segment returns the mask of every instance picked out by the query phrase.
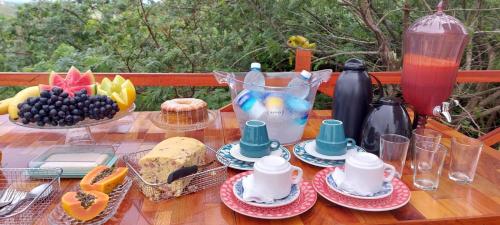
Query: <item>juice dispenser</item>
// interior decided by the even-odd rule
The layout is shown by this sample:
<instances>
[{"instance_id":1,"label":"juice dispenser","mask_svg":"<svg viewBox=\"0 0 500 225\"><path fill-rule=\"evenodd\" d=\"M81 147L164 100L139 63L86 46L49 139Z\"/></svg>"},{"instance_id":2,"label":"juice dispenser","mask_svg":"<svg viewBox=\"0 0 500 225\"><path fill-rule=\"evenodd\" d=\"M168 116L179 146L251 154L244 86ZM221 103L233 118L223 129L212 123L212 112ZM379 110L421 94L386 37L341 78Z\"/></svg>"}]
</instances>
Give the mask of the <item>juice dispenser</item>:
<instances>
[{"instance_id":1,"label":"juice dispenser","mask_svg":"<svg viewBox=\"0 0 500 225\"><path fill-rule=\"evenodd\" d=\"M452 92L455 82L464 48L466 46L468 39L467 31L463 24L457 19L444 13L441 1L437 7L437 12L433 14L419 19L409 27L404 36L404 47L402 81L402 90L405 101L413 106L417 116L423 116L420 122L424 124L426 116L442 116L449 122L451 122L451 116L448 110L450 104L446 101ZM416 126L418 119L414 120L414 127Z\"/></svg>"}]
</instances>

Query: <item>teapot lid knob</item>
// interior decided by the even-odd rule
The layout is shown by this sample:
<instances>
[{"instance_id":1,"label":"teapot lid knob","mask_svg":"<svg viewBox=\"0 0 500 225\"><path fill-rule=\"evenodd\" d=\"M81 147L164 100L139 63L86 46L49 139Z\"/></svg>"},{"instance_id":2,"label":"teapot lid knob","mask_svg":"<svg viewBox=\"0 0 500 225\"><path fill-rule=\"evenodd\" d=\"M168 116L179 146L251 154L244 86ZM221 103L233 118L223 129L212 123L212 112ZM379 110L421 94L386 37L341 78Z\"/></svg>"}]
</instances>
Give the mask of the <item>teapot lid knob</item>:
<instances>
[{"instance_id":1,"label":"teapot lid knob","mask_svg":"<svg viewBox=\"0 0 500 225\"><path fill-rule=\"evenodd\" d=\"M363 60L355 58L350 58L352 59L347 60L344 65L344 70L366 70L366 67Z\"/></svg>"}]
</instances>

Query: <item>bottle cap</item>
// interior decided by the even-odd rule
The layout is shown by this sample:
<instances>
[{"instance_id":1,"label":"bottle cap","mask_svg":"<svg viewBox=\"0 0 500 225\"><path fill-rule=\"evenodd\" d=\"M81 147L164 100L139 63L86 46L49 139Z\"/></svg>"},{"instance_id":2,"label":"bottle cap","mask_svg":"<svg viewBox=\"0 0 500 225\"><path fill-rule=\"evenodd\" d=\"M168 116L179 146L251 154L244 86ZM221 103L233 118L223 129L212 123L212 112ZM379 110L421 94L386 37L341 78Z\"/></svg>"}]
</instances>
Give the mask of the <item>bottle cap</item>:
<instances>
[{"instance_id":1,"label":"bottle cap","mask_svg":"<svg viewBox=\"0 0 500 225\"><path fill-rule=\"evenodd\" d=\"M302 77L303 78L307 80L308 80L311 78L312 74L309 72L305 70L302 70L302 72L300 74Z\"/></svg>"},{"instance_id":2,"label":"bottle cap","mask_svg":"<svg viewBox=\"0 0 500 225\"><path fill-rule=\"evenodd\" d=\"M255 63L251 63L250 69L261 69L261 64L257 62L253 62Z\"/></svg>"}]
</instances>

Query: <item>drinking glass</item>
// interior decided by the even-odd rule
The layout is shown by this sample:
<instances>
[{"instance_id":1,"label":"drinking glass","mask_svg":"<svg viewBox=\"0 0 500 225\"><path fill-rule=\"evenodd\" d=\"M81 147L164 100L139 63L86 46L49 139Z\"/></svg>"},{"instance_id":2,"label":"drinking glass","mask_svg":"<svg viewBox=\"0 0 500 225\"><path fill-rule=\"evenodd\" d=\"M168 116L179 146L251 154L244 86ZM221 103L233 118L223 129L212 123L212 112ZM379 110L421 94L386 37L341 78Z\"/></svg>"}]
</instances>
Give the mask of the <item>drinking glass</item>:
<instances>
[{"instance_id":1,"label":"drinking glass","mask_svg":"<svg viewBox=\"0 0 500 225\"><path fill-rule=\"evenodd\" d=\"M401 178L403 170L410 141L407 137L395 134L385 134L380 136L380 158L386 163L390 164L396 168L396 172L395 176Z\"/></svg>"},{"instance_id":2,"label":"drinking glass","mask_svg":"<svg viewBox=\"0 0 500 225\"><path fill-rule=\"evenodd\" d=\"M415 143L415 152L413 174L413 183L415 187L425 190L434 190L438 188L439 184L439 178L441 174L445 159L447 151L446 147L440 144L437 145L433 142L420 141Z\"/></svg>"},{"instance_id":3,"label":"drinking glass","mask_svg":"<svg viewBox=\"0 0 500 225\"><path fill-rule=\"evenodd\" d=\"M479 140L467 137L461 137L457 138L453 137L451 144L451 158L448 177L452 180L461 183L467 184L473 181L477 166L483 146L483 143Z\"/></svg>"},{"instance_id":4,"label":"drinking glass","mask_svg":"<svg viewBox=\"0 0 500 225\"><path fill-rule=\"evenodd\" d=\"M418 128L414 130L413 129L412 133L410 153L410 163L412 170L414 166L413 164L413 160L415 151L415 142L419 142L423 141L436 143L435 144L436 149L437 147L440 142L442 135L437 131L431 129L425 128Z\"/></svg>"}]
</instances>

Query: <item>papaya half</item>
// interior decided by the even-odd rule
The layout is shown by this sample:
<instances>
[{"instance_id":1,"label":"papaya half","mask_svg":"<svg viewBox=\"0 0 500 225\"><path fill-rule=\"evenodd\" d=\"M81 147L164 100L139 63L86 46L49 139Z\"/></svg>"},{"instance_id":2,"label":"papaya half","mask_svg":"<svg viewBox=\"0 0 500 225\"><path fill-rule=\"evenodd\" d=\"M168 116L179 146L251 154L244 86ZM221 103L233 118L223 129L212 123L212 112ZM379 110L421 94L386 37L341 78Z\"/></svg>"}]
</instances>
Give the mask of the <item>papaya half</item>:
<instances>
[{"instance_id":1,"label":"papaya half","mask_svg":"<svg viewBox=\"0 0 500 225\"><path fill-rule=\"evenodd\" d=\"M76 192L68 192L63 195L61 199L61 204L63 209L67 214L69 216L77 220L83 221L87 221L92 219L98 216L101 212L105 210L108 204L109 200L109 196L104 193L96 191L80 191Z\"/></svg>"},{"instance_id":2,"label":"papaya half","mask_svg":"<svg viewBox=\"0 0 500 225\"><path fill-rule=\"evenodd\" d=\"M128 172L128 167L118 167L114 168L105 166L97 166L89 172L84 176L80 183L80 188L85 191L99 191L108 194L113 191L114 188L119 185L123 182Z\"/></svg>"}]
</instances>

